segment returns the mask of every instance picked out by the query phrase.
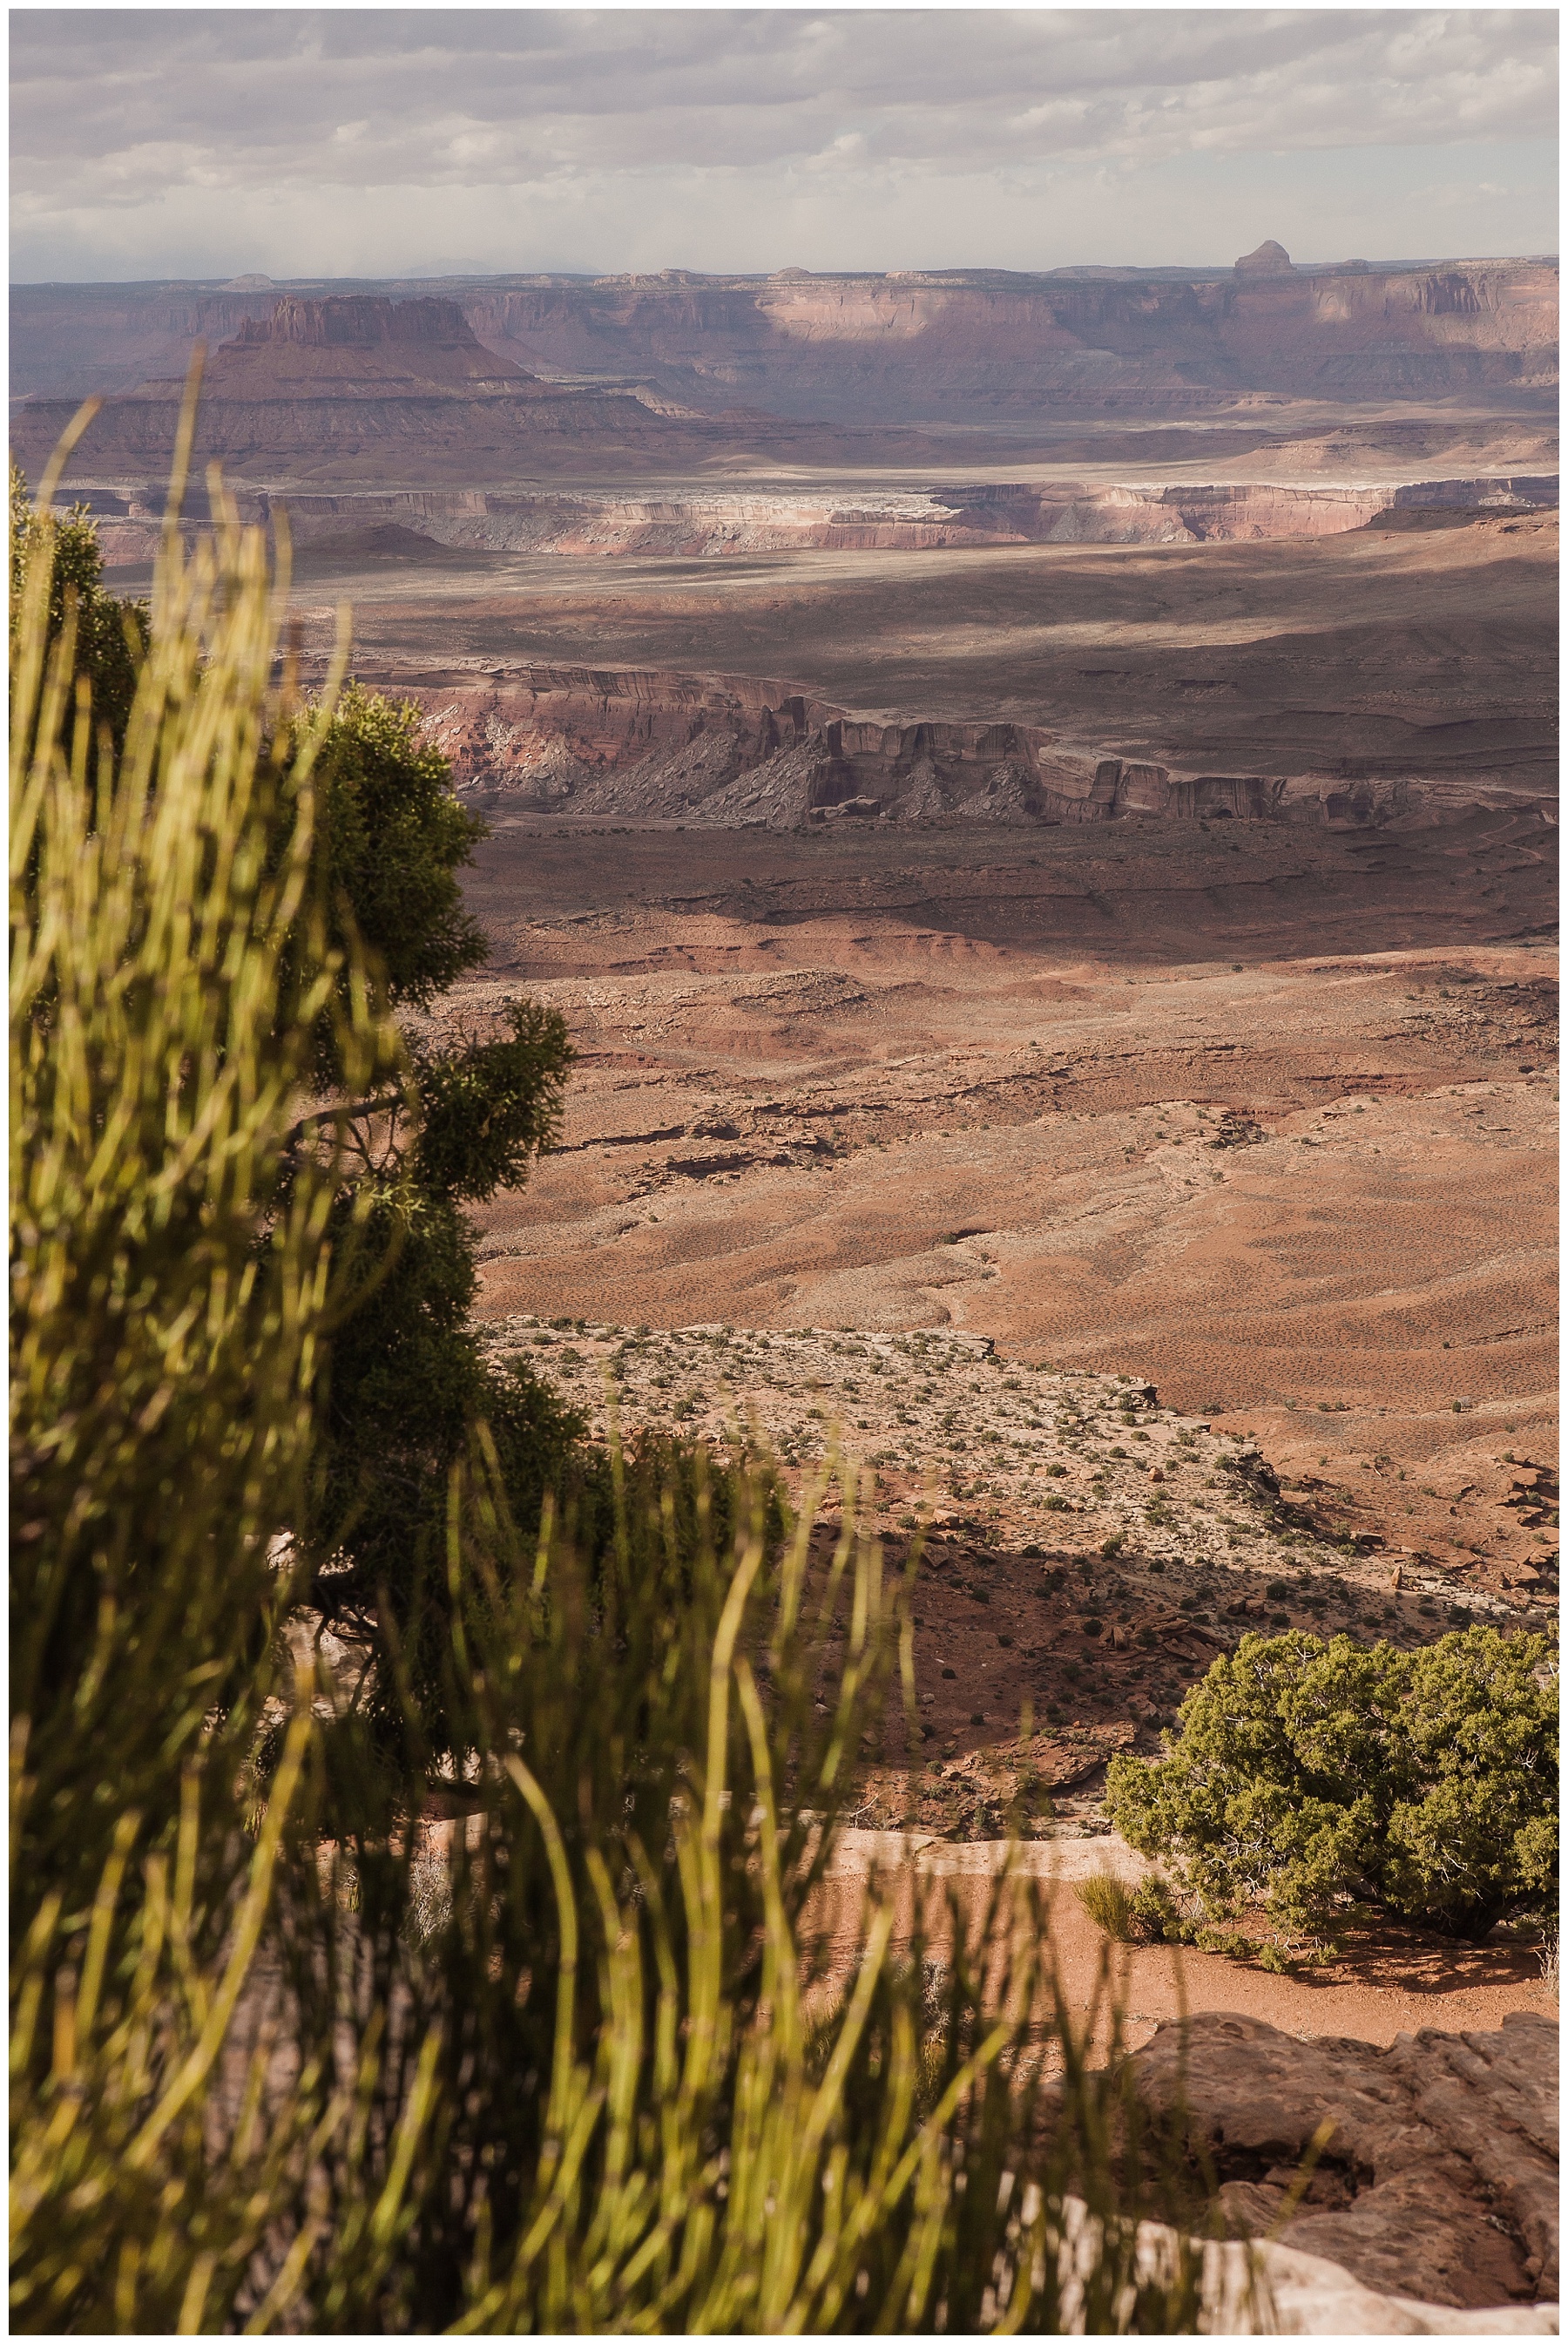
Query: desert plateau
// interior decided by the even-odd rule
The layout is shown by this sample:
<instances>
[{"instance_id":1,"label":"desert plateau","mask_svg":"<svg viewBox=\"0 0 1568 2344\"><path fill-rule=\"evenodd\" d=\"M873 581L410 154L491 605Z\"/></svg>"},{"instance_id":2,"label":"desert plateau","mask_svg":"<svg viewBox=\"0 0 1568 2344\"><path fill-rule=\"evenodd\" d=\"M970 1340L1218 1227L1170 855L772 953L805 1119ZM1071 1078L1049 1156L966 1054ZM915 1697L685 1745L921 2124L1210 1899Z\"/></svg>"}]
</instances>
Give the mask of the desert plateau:
<instances>
[{"instance_id":1,"label":"desert plateau","mask_svg":"<svg viewBox=\"0 0 1568 2344\"><path fill-rule=\"evenodd\" d=\"M407 1021L427 1053L498 1041L520 999L560 1014L573 1055L560 1125L525 1184L473 1203L474 1329L489 1367L523 1361L605 1439L677 1438L776 1460L791 1501L818 1509L817 1566L854 1517L909 1595L908 1705L860 1741L833 1861L812 1905L839 1994L853 1988L869 1883L900 1866L978 1915L1009 1868L1050 1893L1059 1978L1102 2052L1108 1964L1125 2008L1117 2046L1151 2107L1169 2094L1189 2020L1194 2107L1231 2236L1282 2229L1278 2299L1348 2331L1546 2332L1555 2319L1555 2119L1547 2117L1556 1938L1509 1920L1473 1941L1357 1909L1332 1936L1221 1934L1114 1945L1085 1883L1135 1892L1160 1875L1109 1818L1107 1766L1168 1750L1194 1689L1245 1640L1302 1634L1416 1656L1469 1627L1556 1639L1556 268L1541 257L1297 265L1269 238L1229 267L270 280L14 288L14 447L33 479L84 396L103 399L68 466L117 594L148 591L190 346L206 345L186 541L223 508L266 530L286 585L286 653L318 685L351 613L353 678L413 705L482 833L462 881L488 955ZM424 1846L463 1847L466 1774L452 1760ZM1311 2187L1285 2196L1321 2116L1341 2125Z\"/></svg>"}]
</instances>

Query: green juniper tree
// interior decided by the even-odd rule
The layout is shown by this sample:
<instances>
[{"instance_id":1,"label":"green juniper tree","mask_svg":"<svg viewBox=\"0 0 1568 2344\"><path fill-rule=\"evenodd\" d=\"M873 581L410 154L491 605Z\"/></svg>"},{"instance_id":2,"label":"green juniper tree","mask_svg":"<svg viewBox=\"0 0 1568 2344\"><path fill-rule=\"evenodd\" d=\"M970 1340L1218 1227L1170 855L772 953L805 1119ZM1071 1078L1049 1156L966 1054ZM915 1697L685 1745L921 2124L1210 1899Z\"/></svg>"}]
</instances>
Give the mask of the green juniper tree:
<instances>
[{"instance_id":1,"label":"green juniper tree","mask_svg":"<svg viewBox=\"0 0 1568 2344\"><path fill-rule=\"evenodd\" d=\"M1107 1773L1111 1818L1136 1848L1174 1859L1211 1912L1222 1916L1258 1904L1290 1930L1321 1925L1352 1907L1370 1908L1457 1937L1479 1942L1504 1917L1552 1909L1557 1882L1557 1682L1543 1637L1474 1626L1412 1653L1295 1632L1271 1639L1249 1634L1187 1696L1169 1755L1155 1763L1118 1755Z\"/></svg>"},{"instance_id":2,"label":"green juniper tree","mask_svg":"<svg viewBox=\"0 0 1568 2344\"><path fill-rule=\"evenodd\" d=\"M48 643L59 638L69 606L74 615L76 673L88 682L95 722L106 725L116 752L123 744L146 635L146 604L115 597L103 584L103 560L95 523L83 503L45 519L34 509L23 471L13 462L10 474L10 541L11 636L14 650L29 576L41 560L51 565L45 601Z\"/></svg>"},{"instance_id":3,"label":"green juniper tree","mask_svg":"<svg viewBox=\"0 0 1568 2344\"><path fill-rule=\"evenodd\" d=\"M321 729L317 773L320 882L327 935L344 950L342 985L351 983L349 946L376 971L386 1008L404 1024L405 1080L356 1096L336 1048L347 999L318 1024L317 1078L328 1104L300 1119L294 1145L306 1151L327 1124L348 1134L345 1176L329 1229L337 1265L339 1326L320 1380L316 1481L296 1540L314 1568L314 1601L340 1632L377 1647L387 1626L415 1642L407 1656L419 1676L420 1616L446 1610L445 1525L448 1477L481 1423L487 1426L507 1500L520 1525L537 1521L545 1490L595 1475L579 1446L584 1423L520 1363L500 1371L486 1363L467 1321L477 1286L470 1207L525 1180L531 1161L553 1138L571 1053L560 1015L518 1000L505 1005L499 1034L462 1031L435 1040L427 1015L461 976L484 962L487 940L463 902L459 874L486 827L454 797L447 762L421 737L419 709L349 686Z\"/></svg>"},{"instance_id":4,"label":"green juniper tree","mask_svg":"<svg viewBox=\"0 0 1568 2344\"><path fill-rule=\"evenodd\" d=\"M1034 1959L1045 1916L950 1928L948 1989L933 2022L916 1938L900 1961L891 1897L868 1896L839 2007L819 2008L811 1902L901 1644L899 1593L855 1523L852 1474L825 1551L770 1536L765 1474L628 1472L614 1538L588 1551L555 1522L518 1539L514 1490L477 1438L447 1480L448 1607L431 1625L432 1668L477 1808L443 1854L417 1766L383 1767L321 1672L285 1668L285 1632L334 1572L403 1582L415 1620L427 1479L459 1420L497 1405L455 1305L473 1266L460 1212L497 1177L518 1173L547 1128L564 1055L558 1028L523 1011L498 1041L400 1040L387 1004L422 980L361 962L354 894L322 809L353 786L367 731L393 813L417 800L413 720L361 706L334 743L329 701L299 736L262 533L229 526L189 551L169 531L125 751L92 765L92 703L74 689L72 611L51 639L36 568L12 650L14 1117L11 2325L35 2333L761 2333L1195 2327L1201 2258L1182 2245L1150 2264L1131 2102ZM426 813L402 837L461 960L458 828L427 768ZM375 1549L358 1470L377 1439L412 1458L403 1517ZM1036 2056L1009 2056L1034 2011L1062 2051L1050 2142L1039 2121ZM424 1730L392 1599L377 1613L415 1755ZM347 1348L354 1304L379 1311L387 1387ZM419 1408L444 1361L451 1406L434 1427ZM276 1764L261 1748L291 1707Z\"/></svg>"},{"instance_id":5,"label":"green juniper tree","mask_svg":"<svg viewBox=\"0 0 1568 2344\"><path fill-rule=\"evenodd\" d=\"M326 1233L333 1260L335 1341L320 1347L312 1473L292 1530L317 1609L342 1633L383 1658L386 1633L400 1638L438 1748L441 1706L421 1656L442 1641L450 1599L443 1555L448 1476L484 1424L513 1520L525 1531L536 1523L547 1488L564 1499L590 1548L607 1533L610 1490L608 1460L582 1442L586 1423L522 1365L489 1366L467 1321L477 1286L470 1207L522 1181L554 1134L572 1052L559 1015L519 1000L505 1005L496 1030L433 1036L430 1014L488 950L483 931L464 903L460 875L486 826L456 799L447 760L422 737L419 708L349 684L326 712L305 707L285 720L268 759L276 778L268 868L275 882L289 865L302 823L310 827L312 885L285 939L279 1000L292 1000L308 968L337 970L316 1020L308 1109L297 1118L283 1152L281 1197L328 1152L338 1185ZM118 755L149 633L146 607L118 601L104 589L96 525L85 508L41 515L14 467L11 513L13 627L40 560L51 564L44 601L50 646L71 622L75 675ZM346 1058L344 1036L358 1034L367 986L376 1013L401 1028L401 1066ZM372 1671L367 1702L386 1723L407 1707Z\"/></svg>"}]
</instances>

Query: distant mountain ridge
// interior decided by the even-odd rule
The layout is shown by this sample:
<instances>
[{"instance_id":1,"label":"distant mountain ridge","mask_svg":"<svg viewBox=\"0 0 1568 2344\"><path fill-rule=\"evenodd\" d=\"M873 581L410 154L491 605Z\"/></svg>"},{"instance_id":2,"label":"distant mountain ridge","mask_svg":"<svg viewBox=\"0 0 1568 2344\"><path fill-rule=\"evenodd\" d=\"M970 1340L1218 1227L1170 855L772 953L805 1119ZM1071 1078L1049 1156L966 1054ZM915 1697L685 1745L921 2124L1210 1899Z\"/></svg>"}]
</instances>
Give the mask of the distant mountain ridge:
<instances>
[{"instance_id":1,"label":"distant mountain ridge","mask_svg":"<svg viewBox=\"0 0 1568 2344\"><path fill-rule=\"evenodd\" d=\"M283 305L372 298L399 309L436 301L456 309L501 375L584 378L650 386L668 401L718 414L739 404L785 418L825 418L839 423L997 423L1062 416L1134 418L1210 412L1251 399L1447 400L1478 396L1545 407L1557 383L1557 265L1553 259L1434 261L1388 267L1359 261L1301 268L1268 239L1232 269L1130 271L1090 267L1036 274L993 269L713 276L681 270L597 278L548 275L349 283L14 287L12 296L13 395L78 398L181 373L193 339L224 342L270 318Z\"/></svg>"}]
</instances>

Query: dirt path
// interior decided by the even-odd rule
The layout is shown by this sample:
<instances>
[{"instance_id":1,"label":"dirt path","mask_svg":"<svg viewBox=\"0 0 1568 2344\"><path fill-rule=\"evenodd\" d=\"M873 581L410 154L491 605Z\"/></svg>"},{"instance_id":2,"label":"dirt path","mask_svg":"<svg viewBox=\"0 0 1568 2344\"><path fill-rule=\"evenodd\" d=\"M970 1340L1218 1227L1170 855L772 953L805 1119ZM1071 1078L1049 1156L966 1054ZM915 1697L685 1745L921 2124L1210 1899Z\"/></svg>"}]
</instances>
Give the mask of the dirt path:
<instances>
[{"instance_id":1,"label":"dirt path","mask_svg":"<svg viewBox=\"0 0 1568 2344\"><path fill-rule=\"evenodd\" d=\"M1535 1953L1524 1945L1453 1945L1412 1931L1351 1932L1342 1958L1286 1975L1188 1947L1111 1945L1079 1902L1073 1884L1097 1872L1133 1880L1150 1868L1113 1834L1030 1844L1013 1852L1013 1863L1050 1886L1049 1925L1051 1952L1069 2006L1083 2024L1100 2015L1097 2036L1104 2040L1104 1995L1108 1980L1126 2013L1125 2038L1131 2048L1149 2039L1158 2024L1190 2012L1225 2011L1257 2018L1300 2036L1344 2036L1380 2045L1425 2026L1450 2032L1496 2028L1509 2010L1556 2011L1556 1998L1543 1983ZM936 1888L939 1908L951 1885L968 1919L977 1926L1010 1852L1003 1842L924 1845L888 1833L845 1832L819 1911L839 1965L849 1975L870 1875L911 1849L920 1882ZM899 1888L901 1909L912 1915L915 1890L907 1879ZM947 1935L940 1921L935 1934L939 1949Z\"/></svg>"}]
</instances>

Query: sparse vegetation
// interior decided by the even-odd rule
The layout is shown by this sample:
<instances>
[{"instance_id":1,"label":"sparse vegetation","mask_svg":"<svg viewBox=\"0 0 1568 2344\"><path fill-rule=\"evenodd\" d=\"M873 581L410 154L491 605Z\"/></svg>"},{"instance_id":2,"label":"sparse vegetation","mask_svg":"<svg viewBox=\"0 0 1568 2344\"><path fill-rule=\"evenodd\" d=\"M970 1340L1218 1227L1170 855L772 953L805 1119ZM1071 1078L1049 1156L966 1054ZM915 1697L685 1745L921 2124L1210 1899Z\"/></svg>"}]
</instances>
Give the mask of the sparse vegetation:
<instances>
[{"instance_id":1,"label":"sparse vegetation","mask_svg":"<svg viewBox=\"0 0 1568 2344\"><path fill-rule=\"evenodd\" d=\"M1095 1874L1075 1884L1075 1894L1083 1909L1106 1935L1117 1943L1131 1943L1133 1938L1131 1895L1125 1884L1110 1874Z\"/></svg>"}]
</instances>

